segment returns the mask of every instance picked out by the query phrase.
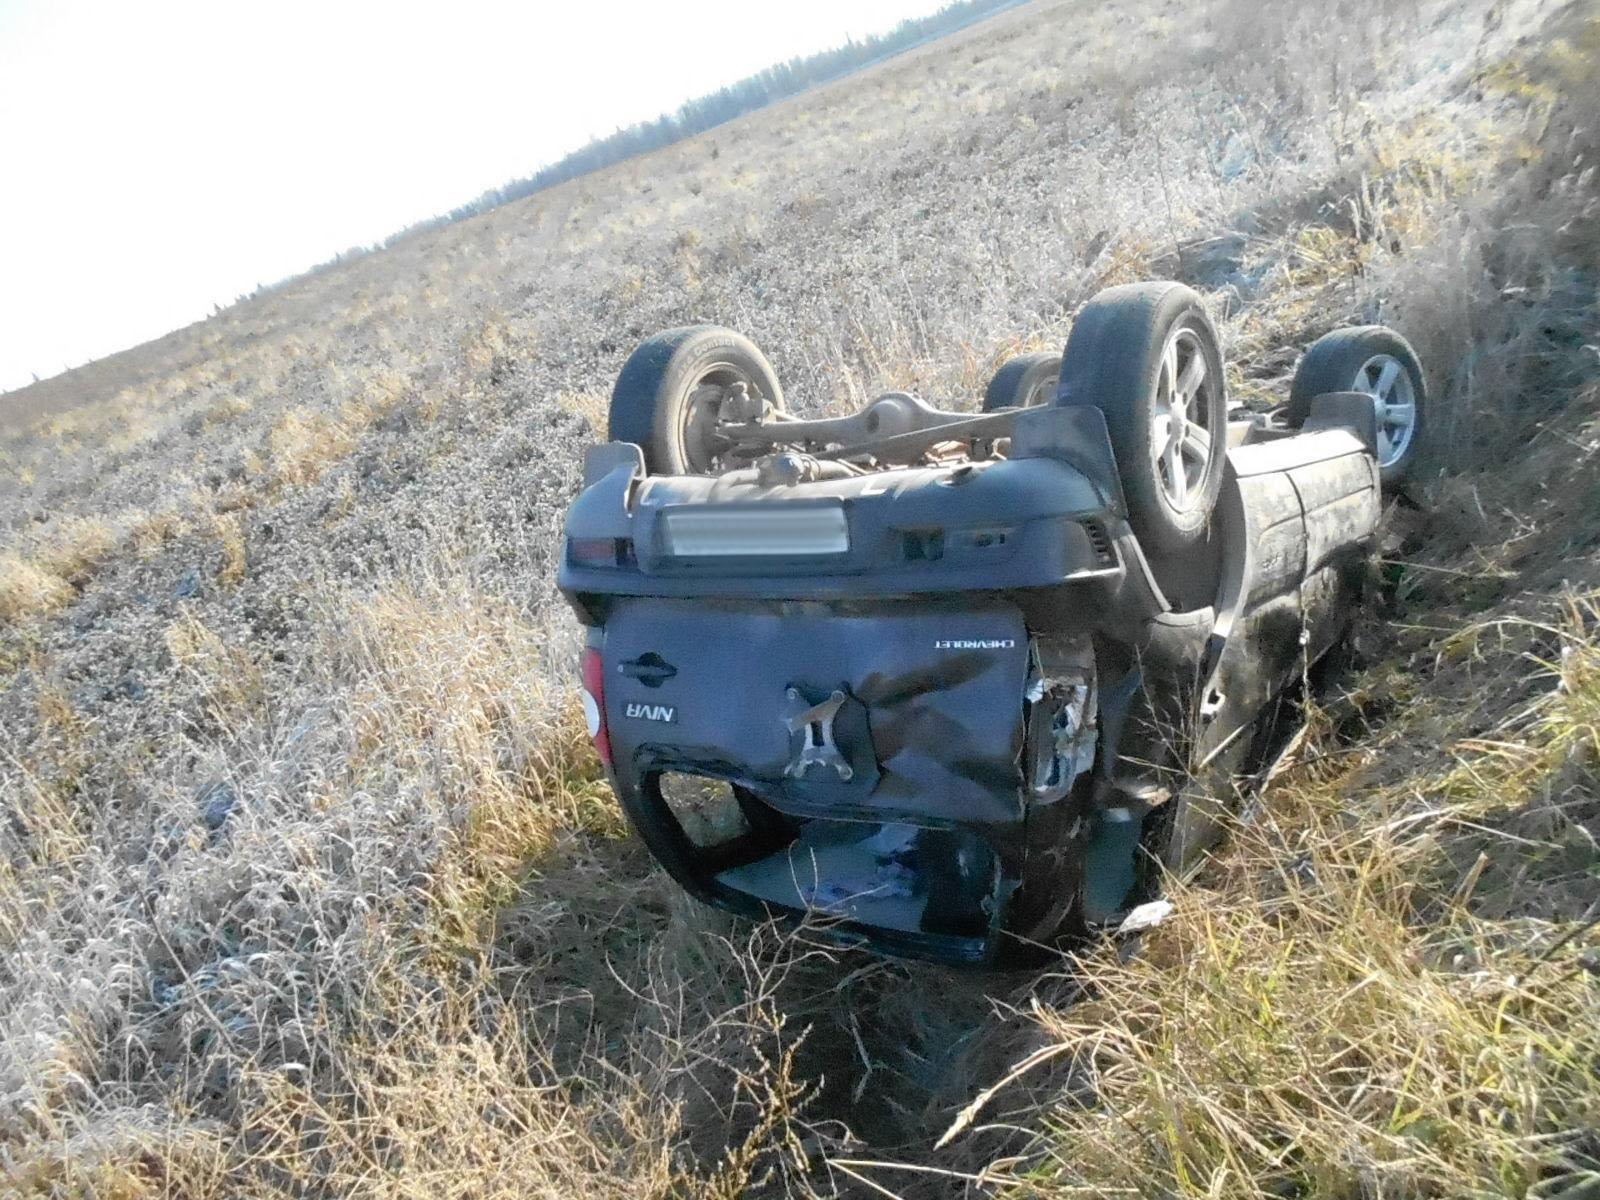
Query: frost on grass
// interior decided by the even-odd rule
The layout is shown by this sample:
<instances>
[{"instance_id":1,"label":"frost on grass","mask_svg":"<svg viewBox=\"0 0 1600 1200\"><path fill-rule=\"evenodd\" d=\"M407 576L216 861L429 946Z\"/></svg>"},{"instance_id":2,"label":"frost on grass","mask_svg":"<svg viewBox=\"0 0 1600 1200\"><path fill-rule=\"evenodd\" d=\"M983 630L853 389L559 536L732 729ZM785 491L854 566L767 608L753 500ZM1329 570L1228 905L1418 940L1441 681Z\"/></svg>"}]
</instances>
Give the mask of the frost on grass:
<instances>
[{"instance_id":1,"label":"frost on grass","mask_svg":"<svg viewBox=\"0 0 1600 1200\"><path fill-rule=\"evenodd\" d=\"M8 399L0 459L0 1162L6 1191L29 1195L725 1195L890 1190L898 1194L1549 1195L1596 1169L1593 951L1595 594L1600 578L1595 62L1600 31L1583 5L1453 0L1328 5L1044 0L725 129L267 291L199 325ZM569 700L576 636L552 589L557 532L614 375L635 342L662 328L712 319L743 329L768 351L798 412L836 411L888 387L971 400L1007 355L1062 344L1076 308L1101 286L1164 274L1201 287L1222 324L1235 396L1258 407L1283 399L1297 348L1341 322L1387 320L1418 344L1440 416L1439 466L1394 513L1350 699L1326 700L1295 760L1264 795L1260 814L1132 955L1127 941L1029 978L967 979L840 954L711 917L676 895L624 833ZM936 1153L932 1143L970 1108L970 1123Z\"/></svg>"}]
</instances>

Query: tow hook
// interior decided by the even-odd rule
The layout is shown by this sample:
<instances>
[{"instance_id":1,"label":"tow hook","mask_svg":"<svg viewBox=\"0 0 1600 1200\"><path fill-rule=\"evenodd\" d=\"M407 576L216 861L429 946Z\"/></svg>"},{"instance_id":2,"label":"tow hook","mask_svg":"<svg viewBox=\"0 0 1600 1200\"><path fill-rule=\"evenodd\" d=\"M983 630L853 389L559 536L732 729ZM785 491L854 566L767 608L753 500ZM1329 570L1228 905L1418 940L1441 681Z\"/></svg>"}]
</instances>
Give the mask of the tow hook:
<instances>
[{"instance_id":1,"label":"tow hook","mask_svg":"<svg viewBox=\"0 0 1600 1200\"><path fill-rule=\"evenodd\" d=\"M844 691L834 690L827 699L783 718L790 733L801 735L795 755L783 771L786 776L801 777L813 765L821 765L836 771L840 780L847 783L854 777L854 770L840 753L834 739L833 721L846 699ZM806 703L798 689L791 687L785 693L791 706Z\"/></svg>"}]
</instances>

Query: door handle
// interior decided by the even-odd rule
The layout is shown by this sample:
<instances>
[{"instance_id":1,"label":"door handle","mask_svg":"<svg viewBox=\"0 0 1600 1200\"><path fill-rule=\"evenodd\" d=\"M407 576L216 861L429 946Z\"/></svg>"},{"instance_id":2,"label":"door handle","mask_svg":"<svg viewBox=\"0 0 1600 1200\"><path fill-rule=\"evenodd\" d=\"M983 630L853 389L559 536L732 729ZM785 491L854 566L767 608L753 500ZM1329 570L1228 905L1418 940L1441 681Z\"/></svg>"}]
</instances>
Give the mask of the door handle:
<instances>
[{"instance_id":1,"label":"door handle","mask_svg":"<svg viewBox=\"0 0 1600 1200\"><path fill-rule=\"evenodd\" d=\"M648 652L635 659L627 660L618 665L620 673L638 681L649 687L658 687L676 675L677 669L655 652Z\"/></svg>"}]
</instances>

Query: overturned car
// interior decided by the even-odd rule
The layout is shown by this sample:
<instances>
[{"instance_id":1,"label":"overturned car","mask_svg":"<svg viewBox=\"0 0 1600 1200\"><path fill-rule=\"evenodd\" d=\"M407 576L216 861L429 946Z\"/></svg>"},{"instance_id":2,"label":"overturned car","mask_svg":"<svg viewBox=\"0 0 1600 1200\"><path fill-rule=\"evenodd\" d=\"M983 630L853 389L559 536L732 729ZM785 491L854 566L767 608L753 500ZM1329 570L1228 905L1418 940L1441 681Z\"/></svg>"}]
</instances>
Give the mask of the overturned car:
<instances>
[{"instance_id":1,"label":"overturned car","mask_svg":"<svg viewBox=\"0 0 1600 1200\"><path fill-rule=\"evenodd\" d=\"M1258 765L1281 703L1345 637L1356 615L1385 485L1409 470L1420 444L1426 394L1415 354L1398 334L1378 326L1336 330L1303 356L1287 406L1264 415L1230 413L1216 331L1195 293L1174 282L1110 288L1079 313L1063 355L1026 355L999 369L977 413L937 409L911 393L885 393L849 417L795 418L767 361L745 337L711 326L672 330L643 342L615 382L608 443L589 452L583 490L568 512L559 585L587 629L582 691L590 732L627 816L656 858L696 897L747 916L816 917L829 936L941 961L994 965L1113 924L1213 841L1238 777Z\"/></svg>"}]
</instances>

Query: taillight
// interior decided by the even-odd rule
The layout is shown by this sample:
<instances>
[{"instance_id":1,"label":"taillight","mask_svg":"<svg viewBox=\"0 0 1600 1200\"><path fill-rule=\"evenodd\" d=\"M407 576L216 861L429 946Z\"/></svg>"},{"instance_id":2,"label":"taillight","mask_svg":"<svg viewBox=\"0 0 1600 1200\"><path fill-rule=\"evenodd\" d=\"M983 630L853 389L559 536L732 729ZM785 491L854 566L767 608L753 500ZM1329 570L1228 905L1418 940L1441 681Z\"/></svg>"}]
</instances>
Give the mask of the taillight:
<instances>
[{"instance_id":1,"label":"taillight","mask_svg":"<svg viewBox=\"0 0 1600 1200\"><path fill-rule=\"evenodd\" d=\"M590 647L583 651L581 668L582 680L582 698L588 733L603 764L609 769L612 765L611 749L605 720L603 670L600 650Z\"/></svg>"},{"instance_id":2,"label":"taillight","mask_svg":"<svg viewBox=\"0 0 1600 1200\"><path fill-rule=\"evenodd\" d=\"M632 565L633 551L631 538L570 538L567 543L568 560L572 565L593 568L618 568Z\"/></svg>"}]
</instances>

